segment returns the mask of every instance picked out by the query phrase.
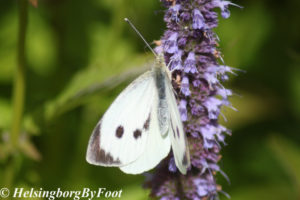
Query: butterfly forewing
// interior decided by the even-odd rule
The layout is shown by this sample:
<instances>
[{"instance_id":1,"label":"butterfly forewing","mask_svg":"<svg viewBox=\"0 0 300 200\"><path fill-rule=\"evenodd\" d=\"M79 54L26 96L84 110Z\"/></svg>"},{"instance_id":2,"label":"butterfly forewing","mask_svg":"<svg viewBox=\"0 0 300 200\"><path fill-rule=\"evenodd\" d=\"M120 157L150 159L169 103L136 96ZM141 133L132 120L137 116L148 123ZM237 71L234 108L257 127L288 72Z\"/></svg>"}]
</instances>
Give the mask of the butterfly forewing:
<instances>
[{"instance_id":1,"label":"butterfly forewing","mask_svg":"<svg viewBox=\"0 0 300 200\"><path fill-rule=\"evenodd\" d=\"M94 130L90 139L86 157L88 162L92 164L106 166L123 166L131 163L138 159L144 152L147 144L147 139L149 135L151 112L157 98L157 93L154 85L155 83L152 72L147 72L133 82L121 93L111 105Z\"/></svg>"}]
</instances>

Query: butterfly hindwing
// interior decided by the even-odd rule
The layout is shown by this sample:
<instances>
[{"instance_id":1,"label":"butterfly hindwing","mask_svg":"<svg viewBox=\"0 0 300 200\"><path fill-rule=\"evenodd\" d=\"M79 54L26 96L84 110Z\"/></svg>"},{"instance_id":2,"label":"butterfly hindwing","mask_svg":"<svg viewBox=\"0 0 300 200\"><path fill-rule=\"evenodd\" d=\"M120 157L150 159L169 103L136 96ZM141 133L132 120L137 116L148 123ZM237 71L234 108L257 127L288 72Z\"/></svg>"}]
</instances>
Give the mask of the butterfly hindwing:
<instances>
[{"instance_id":1,"label":"butterfly hindwing","mask_svg":"<svg viewBox=\"0 0 300 200\"><path fill-rule=\"evenodd\" d=\"M166 99L167 99L169 115L170 115L169 120L170 126L169 131L169 135L171 142L175 163L177 167L181 173L186 174L187 170L187 169L190 165L190 159L189 150L188 148L186 136L184 131L183 126L175 97L174 95L173 88L169 79L165 79L166 91Z\"/></svg>"},{"instance_id":2,"label":"butterfly hindwing","mask_svg":"<svg viewBox=\"0 0 300 200\"><path fill-rule=\"evenodd\" d=\"M146 147L144 153L135 161L125 166L119 168L123 171L123 172L131 174L138 174L149 170L155 167L161 160L167 156L170 151L171 144L170 143L170 139L166 133L164 136L160 133L158 117L157 116L157 108L153 107L151 114L150 122L149 126L149 130Z\"/></svg>"},{"instance_id":3,"label":"butterfly hindwing","mask_svg":"<svg viewBox=\"0 0 300 200\"><path fill-rule=\"evenodd\" d=\"M157 99L157 93L154 85L155 83L152 72L146 72L130 84L116 99L111 105L94 130L89 142L86 159L89 163L97 165L108 166L125 166L135 161L144 153L147 143L147 139L149 135L150 125L151 111Z\"/></svg>"}]
</instances>

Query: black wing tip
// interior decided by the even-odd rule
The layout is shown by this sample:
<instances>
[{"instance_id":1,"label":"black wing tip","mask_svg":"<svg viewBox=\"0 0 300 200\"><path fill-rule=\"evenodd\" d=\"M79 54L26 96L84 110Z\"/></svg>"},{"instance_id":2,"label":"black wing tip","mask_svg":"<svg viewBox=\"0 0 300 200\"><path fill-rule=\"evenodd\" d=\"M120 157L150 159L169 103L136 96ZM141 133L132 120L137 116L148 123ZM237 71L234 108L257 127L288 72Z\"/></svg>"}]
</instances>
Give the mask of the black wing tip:
<instances>
[{"instance_id":1,"label":"black wing tip","mask_svg":"<svg viewBox=\"0 0 300 200\"><path fill-rule=\"evenodd\" d=\"M100 121L94 129L91 136L90 137L87 150L86 157L86 161L91 164L96 165L101 165L101 163L97 162L97 155L100 150L100 133L101 123Z\"/></svg>"},{"instance_id":2,"label":"black wing tip","mask_svg":"<svg viewBox=\"0 0 300 200\"><path fill-rule=\"evenodd\" d=\"M113 157L111 155L108 151L108 153L104 151L104 150L100 148L100 137L101 121L100 121L93 131L93 132L90 138L87 150L86 157L86 161L91 164L93 165L104 166L118 166L122 164L118 158L116 159Z\"/></svg>"}]
</instances>

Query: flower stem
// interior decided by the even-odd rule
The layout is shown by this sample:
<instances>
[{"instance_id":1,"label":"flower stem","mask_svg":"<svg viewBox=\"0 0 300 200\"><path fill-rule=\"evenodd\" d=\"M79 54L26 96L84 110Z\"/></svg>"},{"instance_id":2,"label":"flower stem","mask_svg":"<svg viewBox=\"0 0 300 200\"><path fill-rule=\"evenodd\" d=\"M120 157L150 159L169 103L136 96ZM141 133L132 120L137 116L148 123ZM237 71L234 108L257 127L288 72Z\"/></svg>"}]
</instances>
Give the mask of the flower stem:
<instances>
[{"instance_id":1,"label":"flower stem","mask_svg":"<svg viewBox=\"0 0 300 200\"><path fill-rule=\"evenodd\" d=\"M19 6L19 20L18 43L17 66L17 68L15 76L13 92L13 116L11 134L11 143L14 148L17 148L18 145L22 119L24 105L25 83L25 41L27 24L28 6L28 1L26 0L19 0L20 5Z\"/></svg>"},{"instance_id":2,"label":"flower stem","mask_svg":"<svg viewBox=\"0 0 300 200\"><path fill-rule=\"evenodd\" d=\"M14 177L14 170L18 167L14 165L16 165L18 156L14 154L17 152L19 143L19 138L21 130L23 112L24 106L25 84L25 42L27 25L28 9L28 0L19 0L19 18L18 37L17 62L17 66L15 74L13 89L13 115L10 139L10 146L12 155L12 159L8 161L7 167L5 175L5 182L8 187L11 187Z\"/></svg>"}]
</instances>

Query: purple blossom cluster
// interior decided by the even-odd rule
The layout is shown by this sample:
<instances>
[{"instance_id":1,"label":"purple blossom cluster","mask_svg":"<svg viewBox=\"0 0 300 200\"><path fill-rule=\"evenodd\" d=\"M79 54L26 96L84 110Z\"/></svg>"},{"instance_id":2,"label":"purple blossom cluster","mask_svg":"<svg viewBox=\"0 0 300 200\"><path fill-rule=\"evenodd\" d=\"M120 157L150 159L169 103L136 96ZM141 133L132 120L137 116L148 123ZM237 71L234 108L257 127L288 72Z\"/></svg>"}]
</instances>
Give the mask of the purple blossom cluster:
<instances>
[{"instance_id":1,"label":"purple blossom cluster","mask_svg":"<svg viewBox=\"0 0 300 200\"><path fill-rule=\"evenodd\" d=\"M228 73L234 73L232 68L225 65L218 49L218 36L212 31L218 24L218 15L215 8L220 8L222 18L227 18L231 15L228 9L229 5L236 5L228 1L218 0L160 0L167 9L164 19L167 25L167 29L161 39L161 44L155 50L159 53L164 53L166 62L173 73L173 85L178 95L179 109L188 139L191 158L191 167L186 175L181 175L176 168L174 161L171 155L161 163L155 173L149 176L145 186L152 189L151 195L162 200L175 200L184 199L199 200L214 199L218 196L218 192L222 192L221 186L217 185L215 177L216 172L220 172L226 177L217 164L221 157L220 153L221 147L220 143L224 143L225 135L231 133L228 129L218 123L218 118L220 114L220 110L222 106L227 106L231 107L228 97L232 95L231 90L224 88L222 82L228 80Z\"/></svg>"}]
</instances>

